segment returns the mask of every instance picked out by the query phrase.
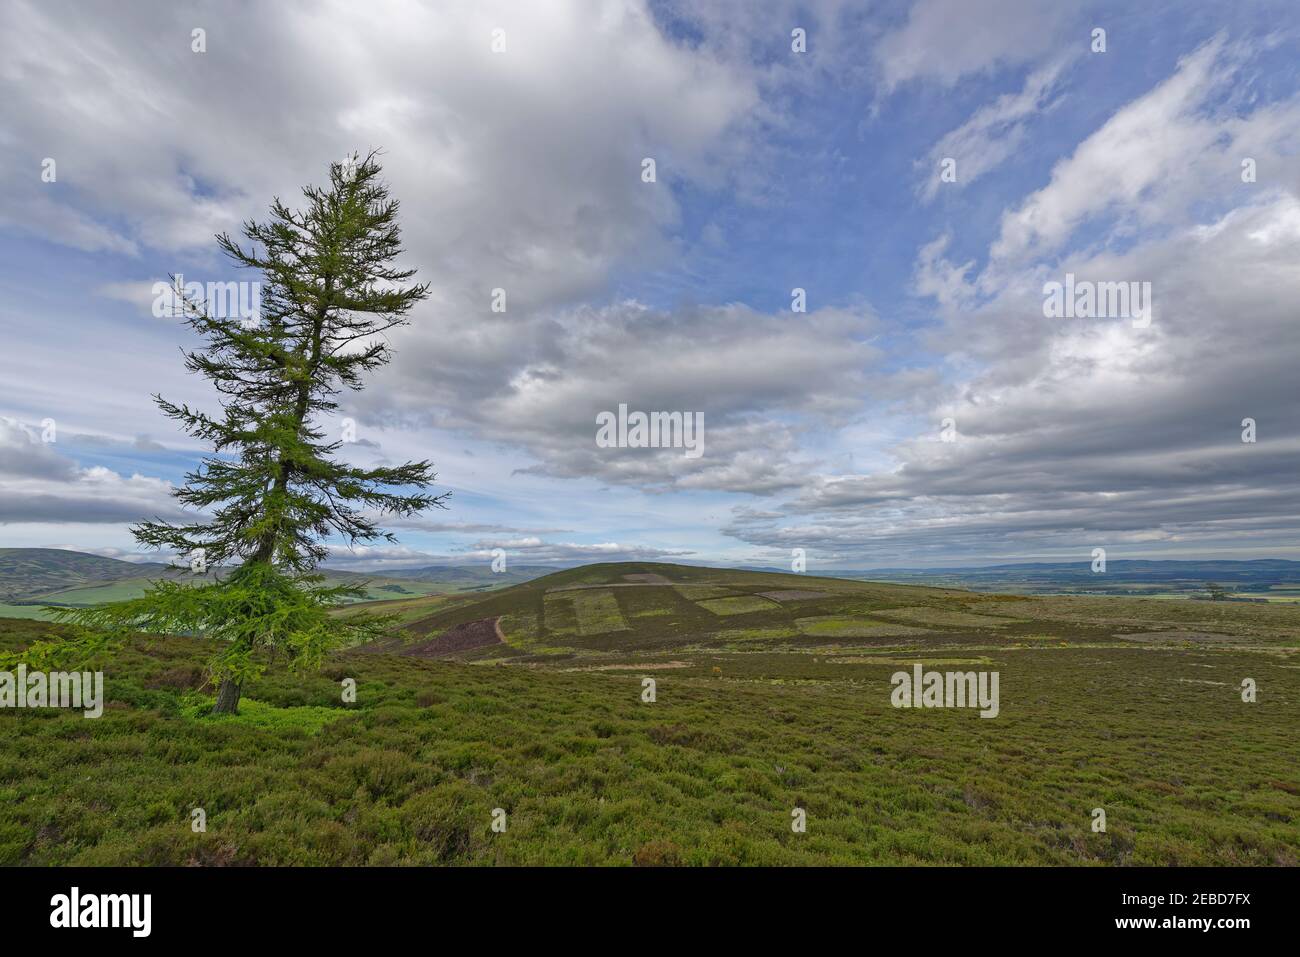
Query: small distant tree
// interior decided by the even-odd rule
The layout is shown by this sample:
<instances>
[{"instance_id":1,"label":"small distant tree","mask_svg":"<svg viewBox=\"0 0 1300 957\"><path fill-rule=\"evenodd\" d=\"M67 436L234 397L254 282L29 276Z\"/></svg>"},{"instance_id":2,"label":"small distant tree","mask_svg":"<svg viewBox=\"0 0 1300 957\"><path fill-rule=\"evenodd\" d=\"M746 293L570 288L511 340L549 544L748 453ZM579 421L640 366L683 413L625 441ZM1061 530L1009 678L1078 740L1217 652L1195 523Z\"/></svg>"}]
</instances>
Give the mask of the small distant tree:
<instances>
[{"instance_id":1,"label":"small distant tree","mask_svg":"<svg viewBox=\"0 0 1300 957\"><path fill-rule=\"evenodd\" d=\"M1229 596L1227 590L1222 586L1217 583L1209 582L1206 587L1210 600L1217 601L1223 601L1227 600Z\"/></svg>"},{"instance_id":2,"label":"small distant tree","mask_svg":"<svg viewBox=\"0 0 1300 957\"><path fill-rule=\"evenodd\" d=\"M264 666L259 650L283 652L296 667L316 667L330 648L376 636L390 621L365 614L330 614L347 597L362 597L360 586L328 586L314 569L327 553L324 541L333 535L350 544L396 539L380 529L374 515L408 516L444 503L449 494L426 492L436 476L429 461L366 469L351 466L335 458L342 441L328 441L318 422L336 410L340 391L363 389L363 376L391 360L384 333L408 323L407 312L428 295L428 284L410 284L414 271L393 265L401 250L397 200L390 199L376 154L330 166L328 188L304 187L305 209L296 212L275 199L268 223L245 222L246 248L223 233L216 241L231 261L262 274L262 313L257 323L210 314L203 304L185 301L186 323L207 341L203 350L185 353L185 367L209 380L220 398L221 414L213 415L154 396L161 410L214 450L174 493L177 500L212 517L190 525L148 520L131 529L138 543L231 569L210 583L190 585L164 580L153 584L143 597L86 609L63 610L58 617L88 630L79 633L88 648L101 647L105 632L140 630L204 635L219 641L209 669L217 690L215 713L236 713L242 689Z\"/></svg>"}]
</instances>

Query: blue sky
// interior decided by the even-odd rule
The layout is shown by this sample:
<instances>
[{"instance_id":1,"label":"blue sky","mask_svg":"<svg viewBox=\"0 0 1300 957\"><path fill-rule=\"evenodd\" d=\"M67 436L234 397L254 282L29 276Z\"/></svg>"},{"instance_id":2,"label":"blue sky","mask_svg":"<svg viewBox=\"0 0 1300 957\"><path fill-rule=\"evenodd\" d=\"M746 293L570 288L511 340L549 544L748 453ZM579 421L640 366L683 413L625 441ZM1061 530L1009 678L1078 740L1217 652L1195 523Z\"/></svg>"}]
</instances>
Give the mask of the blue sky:
<instances>
[{"instance_id":1,"label":"blue sky","mask_svg":"<svg viewBox=\"0 0 1300 957\"><path fill-rule=\"evenodd\" d=\"M180 324L150 315L151 283L177 271L199 281L238 278L218 259L212 237L295 192L352 149L384 148L386 174L403 206L407 257L435 293L393 343L398 359L342 410L358 424L357 461L434 460L452 508L394 526L402 544L336 552L347 568L485 561L500 547L517 563L637 559L785 565L796 547L818 568L1085 559L1100 545L1114 557L1294 557L1300 418L1293 382L1300 279L1300 89L1295 18L1290 4L956 2L775 4L758 18L746 3L556 3L389 5L366 17L342 2L287 12L265 5L137 4L125 15L58 4L10 3L1 15L0 174L10 200L0 212L0 524L0 546L66 546L134 558L130 519L172 514L168 492L204 452L155 410L150 395L207 404L203 384L183 373L178 349L197 346ZM1066 321L1043 317L1042 285L1069 272L1100 282L1151 282L1158 311L1149 329L1112 317ZM618 407L702 414L707 453L597 447L594 415ZM952 154L957 182L938 181L940 161ZM1244 417L1259 422L1258 442L1240 441ZM488 308L496 287L509 294L504 316ZM793 28L807 30L807 53L790 50ZM643 157L656 159L657 182L640 180ZM791 312L793 288L807 290L807 312ZM56 182L41 180L44 158L57 160ZM1092 51L1093 29L1106 30L1106 51ZM1242 159L1255 161L1256 179L1242 182Z\"/></svg>"}]
</instances>

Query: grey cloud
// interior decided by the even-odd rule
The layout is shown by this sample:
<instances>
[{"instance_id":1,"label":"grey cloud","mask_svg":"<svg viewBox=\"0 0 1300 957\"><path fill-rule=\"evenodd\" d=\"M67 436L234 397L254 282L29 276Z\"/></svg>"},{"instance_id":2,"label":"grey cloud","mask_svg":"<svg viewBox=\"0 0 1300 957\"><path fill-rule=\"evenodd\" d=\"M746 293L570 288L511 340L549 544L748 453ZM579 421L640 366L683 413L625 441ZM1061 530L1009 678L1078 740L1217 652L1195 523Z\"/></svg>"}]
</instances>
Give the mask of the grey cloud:
<instances>
[{"instance_id":1,"label":"grey cloud","mask_svg":"<svg viewBox=\"0 0 1300 957\"><path fill-rule=\"evenodd\" d=\"M0 417L0 523L124 523L155 516L184 521L188 516L179 509L169 495L170 486L160 480L138 476L124 478L105 468L81 469L69 458L55 451L56 443L44 443L15 420Z\"/></svg>"},{"instance_id":2,"label":"grey cloud","mask_svg":"<svg viewBox=\"0 0 1300 957\"><path fill-rule=\"evenodd\" d=\"M493 523L453 521L440 521L424 517L409 517L386 515L381 518L385 525L397 529L409 529L435 533L462 534L487 533L498 533L524 535L536 535L562 533L570 531L563 528L542 528L516 527Z\"/></svg>"},{"instance_id":3,"label":"grey cloud","mask_svg":"<svg viewBox=\"0 0 1300 957\"><path fill-rule=\"evenodd\" d=\"M1104 244L1062 253L1052 261L993 261L980 276L944 260L942 242L926 248L918 260L918 289L935 297L944 320L933 345L972 370L916 419L916 436L893 449L894 467L869 474L818 478L775 515L737 512L727 532L751 543L774 547L806 547L859 562L915 564L927 554L1011 558L1070 553L1111 543L1157 551L1244 547L1279 548L1294 542L1300 470L1300 395L1294 387L1295 302L1300 301L1300 199L1291 180L1270 180L1242 196L1234 164L1217 148L1187 157L1174 182L1163 183L1141 212L1155 229L1147 238L1113 249ZM1061 278L1068 269L1083 281L1150 281L1156 304L1152 325L1140 330L1124 319L1047 319L1042 310L1044 280ZM1294 98L1223 119L1234 139L1250 139L1263 156L1285 152L1300 133L1300 106ZM1030 201L1070 212L1062 223L1083 219L1114 201L1106 189L1088 198L1096 168L1066 164L1047 190L1070 198L1064 204L1046 194ZM1148 136L1160 138L1165 124L1177 133L1190 122L1182 109L1153 112L1149 96L1106 125L1112 131L1142 116ZM1214 46L1183 62L1179 102L1195 100L1221 82L1212 65ZM947 416L956 421L957 441L940 442L940 423ZM1243 418L1256 421L1257 442L1242 442ZM1068 225L1049 234L1068 237Z\"/></svg>"},{"instance_id":4,"label":"grey cloud","mask_svg":"<svg viewBox=\"0 0 1300 957\"><path fill-rule=\"evenodd\" d=\"M41 441L40 437L42 430L39 426L32 428L26 427L13 418L0 417L0 477L27 478L37 478L59 481L69 481L75 476L75 462L57 452L55 444Z\"/></svg>"},{"instance_id":5,"label":"grey cloud","mask_svg":"<svg viewBox=\"0 0 1300 957\"><path fill-rule=\"evenodd\" d=\"M880 354L869 340L878 327L874 316L863 310L823 309L804 314L762 314L738 305L662 312L626 301L603 308L582 308L542 316L499 319L491 331L472 324L449 330L435 343L412 343L396 362L405 407L374 412L456 429L523 448L537 460L526 471L564 477L593 476L610 483L658 489L703 488L762 493L799 486L809 469L798 453L800 431L844 424L858 415ZM704 415L705 453L688 459L681 449L607 449L595 445L597 413L616 410L621 402L631 410L696 412Z\"/></svg>"}]
</instances>

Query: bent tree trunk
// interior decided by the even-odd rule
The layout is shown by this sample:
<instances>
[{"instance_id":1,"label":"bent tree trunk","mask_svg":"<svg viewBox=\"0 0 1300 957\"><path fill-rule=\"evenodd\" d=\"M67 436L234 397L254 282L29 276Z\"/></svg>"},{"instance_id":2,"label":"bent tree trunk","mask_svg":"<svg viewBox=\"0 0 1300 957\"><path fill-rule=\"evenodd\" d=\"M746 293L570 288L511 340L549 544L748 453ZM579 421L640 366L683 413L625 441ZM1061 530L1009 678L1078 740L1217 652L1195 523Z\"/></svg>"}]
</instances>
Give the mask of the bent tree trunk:
<instances>
[{"instance_id":1,"label":"bent tree trunk","mask_svg":"<svg viewBox=\"0 0 1300 957\"><path fill-rule=\"evenodd\" d=\"M213 714L236 714L242 686L231 678L223 678L220 684Z\"/></svg>"}]
</instances>

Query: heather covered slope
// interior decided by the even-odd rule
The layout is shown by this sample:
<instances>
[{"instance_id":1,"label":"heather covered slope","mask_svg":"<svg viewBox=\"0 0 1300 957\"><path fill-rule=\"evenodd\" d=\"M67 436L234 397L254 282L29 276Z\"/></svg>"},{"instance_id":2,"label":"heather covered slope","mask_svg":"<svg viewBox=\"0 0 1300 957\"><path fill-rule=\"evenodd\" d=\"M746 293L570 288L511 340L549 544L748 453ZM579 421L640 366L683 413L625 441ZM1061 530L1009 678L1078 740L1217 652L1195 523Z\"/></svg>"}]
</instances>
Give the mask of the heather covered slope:
<instances>
[{"instance_id":1,"label":"heather covered slope","mask_svg":"<svg viewBox=\"0 0 1300 957\"><path fill-rule=\"evenodd\" d=\"M429 635L481 618L499 618L507 647L491 652L496 658L519 652L547 656L581 656L652 651L687 646L730 651L803 650L836 645L894 647L991 642L1003 645L1057 639L1098 644L1131 644L1150 634L1163 644L1183 634L1188 644L1289 644L1300 642L1300 609L1231 603L1158 601L1130 598L1058 596L1025 597L910 585L844 580L810 575L708 568L656 563L608 563L570 569L485 595L403 602L402 615L413 634Z\"/></svg>"},{"instance_id":2,"label":"heather covered slope","mask_svg":"<svg viewBox=\"0 0 1300 957\"><path fill-rule=\"evenodd\" d=\"M0 709L0 863L293 864L1036 864L1079 865L1300 864L1300 681L1300 631L1289 607L1093 598L1019 598L778 574L642 564L587 566L488 594L403 600L408 628L385 644L338 653L321 674L296 679L279 663L247 690L240 716L205 717L211 691L202 687L203 642L187 638L140 639L103 659L109 702L101 719ZM999 672L999 716L986 720L970 709L904 709L891 706L891 676L920 662L926 668ZM0 620L0 646L20 648L49 626ZM1248 676L1259 686L1256 703L1243 703L1239 685ZM190 830L192 808L207 811L207 832ZM790 829L796 807L807 811L807 832ZM1097 807L1108 815L1105 833L1091 829ZM505 832L491 830L496 808L508 814ZM355 703L341 700L345 680L356 681ZM655 681L655 701L644 700L646 678ZM500 620L504 644L485 625Z\"/></svg>"}]
</instances>

